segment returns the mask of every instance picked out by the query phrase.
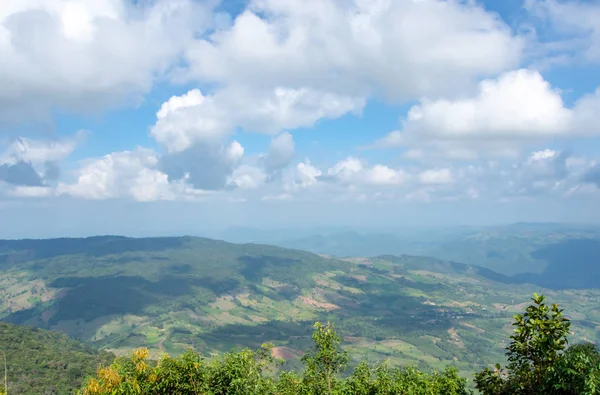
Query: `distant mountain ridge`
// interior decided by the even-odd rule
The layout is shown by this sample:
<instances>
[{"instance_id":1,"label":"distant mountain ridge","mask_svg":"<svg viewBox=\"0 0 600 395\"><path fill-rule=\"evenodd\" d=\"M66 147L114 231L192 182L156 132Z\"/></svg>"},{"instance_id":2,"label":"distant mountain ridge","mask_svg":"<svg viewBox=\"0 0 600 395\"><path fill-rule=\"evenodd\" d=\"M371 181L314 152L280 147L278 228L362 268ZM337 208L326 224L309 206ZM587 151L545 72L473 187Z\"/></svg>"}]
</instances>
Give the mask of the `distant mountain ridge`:
<instances>
[{"instance_id":1,"label":"distant mountain ridge","mask_svg":"<svg viewBox=\"0 0 600 395\"><path fill-rule=\"evenodd\" d=\"M534 274L541 274L551 265L558 264L549 255L543 253L544 249L556 244L555 248L567 248L567 255L577 252L570 250L572 240L600 240L600 227L596 225L563 224L551 223L517 223L503 226L478 227L462 227L430 231L420 230L412 233L405 231L397 233L365 233L354 231L310 235L293 239L273 241L274 244L289 248L294 248L341 257L358 256L399 255L403 254L429 256L444 260L450 260L483 267L508 276L521 275L524 281L526 273L532 274L528 278L535 278ZM591 255L587 256L587 261L593 262L596 256L594 251L589 250ZM585 263L580 261L578 265Z\"/></svg>"}]
</instances>

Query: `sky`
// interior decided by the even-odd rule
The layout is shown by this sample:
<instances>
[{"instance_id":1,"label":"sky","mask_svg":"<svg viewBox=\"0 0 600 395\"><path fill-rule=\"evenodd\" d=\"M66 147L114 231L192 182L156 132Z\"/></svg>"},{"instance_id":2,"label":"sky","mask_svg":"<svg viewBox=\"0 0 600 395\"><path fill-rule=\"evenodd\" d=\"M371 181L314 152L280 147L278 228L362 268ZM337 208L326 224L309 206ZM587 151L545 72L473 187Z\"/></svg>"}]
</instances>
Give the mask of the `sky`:
<instances>
[{"instance_id":1,"label":"sky","mask_svg":"<svg viewBox=\"0 0 600 395\"><path fill-rule=\"evenodd\" d=\"M590 0L110 0L2 0L0 10L0 238L75 236L99 234L152 235L201 234L204 230L240 226L275 228L335 226L434 226L492 224L527 221L600 223L600 1Z\"/></svg>"}]
</instances>

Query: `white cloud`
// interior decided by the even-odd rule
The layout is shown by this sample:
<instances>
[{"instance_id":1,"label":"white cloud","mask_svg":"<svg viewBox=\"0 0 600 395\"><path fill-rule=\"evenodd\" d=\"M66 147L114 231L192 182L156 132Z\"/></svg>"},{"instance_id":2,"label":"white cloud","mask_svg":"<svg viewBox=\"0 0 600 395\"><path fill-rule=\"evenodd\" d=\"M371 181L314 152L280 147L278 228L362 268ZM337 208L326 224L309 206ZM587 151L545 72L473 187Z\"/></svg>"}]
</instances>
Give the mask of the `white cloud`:
<instances>
[{"instance_id":1,"label":"white cloud","mask_svg":"<svg viewBox=\"0 0 600 395\"><path fill-rule=\"evenodd\" d=\"M284 189L288 191L292 191L300 189L305 189L318 184L319 182L319 178L322 174L321 170L311 164L308 158L303 162L299 163L284 176L285 182Z\"/></svg>"},{"instance_id":2,"label":"white cloud","mask_svg":"<svg viewBox=\"0 0 600 395\"><path fill-rule=\"evenodd\" d=\"M370 168L366 170L363 178L363 182L373 185L396 185L404 183L406 179L406 175L404 171L400 170L396 170L384 165L375 165Z\"/></svg>"},{"instance_id":3,"label":"white cloud","mask_svg":"<svg viewBox=\"0 0 600 395\"><path fill-rule=\"evenodd\" d=\"M206 96L198 89L194 89L182 96L175 96L163 104L157 115L158 121L150 132L156 140L171 152L183 151L198 142L210 142L221 141L230 135L237 126L248 131L273 134L288 129L311 126L317 121L323 118L337 118L349 112L360 111L365 104L365 100L359 97L349 97L307 88L291 89L278 87L268 91L259 91L244 87L231 87L218 90L215 94Z\"/></svg>"},{"instance_id":4,"label":"white cloud","mask_svg":"<svg viewBox=\"0 0 600 395\"><path fill-rule=\"evenodd\" d=\"M293 138L291 134L287 132L285 132L272 139L271 143L270 143L268 155L264 159L265 167L269 170L277 170L286 167L294 157L295 153L295 146Z\"/></svg>"},{"instance_id":5,"label":"white cloud","mask_svg":"<svg viewBox=\"0 0 600 395\"><path fill-rule=\"evenodd\" d=\"M594 184L596 173L590 162L558 150L542 149L524 157L522 152L552 139L595 135L599 132L600 90L567 107L560 95L537 71L520 68L524 43L504 22L472 1L412 0L251 0L247 9L231 22L213 26L214 16L193 0L157 0L134 6L123 0L9 0L0 5L0 120L37 118L53 108L70 111L88 110L135 102L148 92L157 78L170 77L201 86L163 102L150 133L159 145L159 153L146 149L117 152L84 162L72 181L64 180L54 187L59 162L68 157L80 141L78 137L54 141L23 139L13 142L0 157L0 179L6 196L23 197L67 195L85 199L132 199L138 201L195 199L223 189L231 201L321 199L364 201L399 199L427 201L510 197L584 190L582 179ZM371 148L402 147L404 157L432 162L427 166L399 167L352 157L333 163L314 165L309 160L290 166L296 155L295 142L288 130L314 126L318 121L361 112L369 99L390 99L398 102L419 100L408 113L400 129L375 142ZM587 58L595 58L596 20L591 8L578 8L571 2L537 1L543 12L570 14L562 27L586 38ZM238 130L266 134L272 137L267 153L245 155L245 148L233 138ZM512 162L459 166L446 158L474 159L512 156ZM215 27L209 35L204 34L208 26ZM579 17L583 27L573 26Z\"/></svg>"},{"instance_id":6,"label":"white cloud","mask_svg":"<svg viewBox=\"0 0 600 395\"><path fill-rule=\"evenodd\" d=\"M49 197L54 194L54 189L50 187L32 186L16 186L13 188L8 190L7 193L10 196L25 198L32 198Z\"/></svg>"},{"instance_id":7,"label":"white cloud","mask_svg":"<svg viewBox=\"0 0 600 395\"><path fill-rule=\"evenodd\" d=\"M256 88L271 89L276 86L311 87L353 96L375 95L401 100L430 95L448 94L462 91L479 76L492 75L515 66L519 63L523 44L521 39L513 36L509 27L498 17L471 2L395 0L352 1L336 0L253 0L245 12L240 14L229 28L218 30L208 38L197 40L185 53L190 67L180 73L188 78L216 82L229 86L251 85Z\"/></svg>"},{"instance_id":8,"label":"white cloud","mask_svg":"<svg viewBox=\"0 0 600 395\"><path fill-rule=\"evenodd\" d=\"M229 148L223 148L237 127L250 131L274 134L282 130L311 125L321 118L336 118L348 112L361 110L365 103L364 99L348 97L310 89L292 89L276 88L269 92L252 91L246 88L236 88L219 89L214 95L204 96L199 89L190 90L187 94L170 98L157 113L157 121L151 132L152 136L169 151L161 158L159 168L168 175L170 181L181 179L185 174L189 174L189 181L195 188L215 190L231 185L250 185L259 179L246 174L240 179L240 174L232 175L243 154L243 147L235 141ZM273 139L267 155L261 163L269 173L276 173L288 164L293 157L295 150L293 139L289 133L285 132ZM236 155L229 155L233 146ZM228 184L228 178L233 179L232 184Z\"/></svg>"},{"instance_id":9,"label":"white cloud","mask_svg":"<svg viewBox=\"0 0 600 395\"><path fill-rule=\"evenodd\" d=\"M202 31L212 23L210 14L199 5L190 0L162 0L135 5L123 0L3 0L0 5L0 94L0 120L19 121L45 117L53 107L69 111L86 111L139 101L142 95L150 90L156 77L167 71L193 37L194 31Z\"/></svg>"},{"instance_id":10,"label":"white cloud","mask_svg":"<svg viewBox=\"0 0 600 395\"><path fill-rule=\"evenodd\" d=\"M363 159L349 157L334 164L323 171L306 160L284 170L279 179L270 179L267 171L250 159L231 167L228 173L208 172L207 178L219 173L225 190L220 196L238 202L278 200L289 200L310 202L337 201L393 201L432 202L483 199L489 201L509 201L545 196L563 197L581 195L597 182L597 162L547 148L534 151L517 161L503 161L460 166L424 168L420 166L392 168L383 164L369 164ZM211 196L206 190L196 189L191 173L186 173L177 179L171 179L160 167L161 160L153 151L139 148L134 151L117 152L84 164L77 172L74 183L60 183L56 189L32 185L5 188L5 195L27 197L62 195L66 194L83 199L110 199L121 198L139 201L172 200L195 200ZM232 144L224 148L220 158L241 159L242 145Z\"/></svg>"},{"instance_id":11,"label":"white cloud","mask_svg":"<svg viewBox=\"0 0 600 395\"><path fill-rule=\"evenodd\" d=\"M0 155L0 180L22 188L13 190L13 195L29 196L30 188L43 188L60 176L60 166L59 162L68 157L84 137L85 132L79 132L73 136L56 140L39 140L21 137L10 142Z\"/></svg>"},{"instance_id":12,"label":"white cloud","mask_svg":"<svg viewBox=\"0 0 600 395\"><path fill-rule=\"evenodd\" d=\"M67 194L78 198L98 200L116 198L132 198L138 201L171 200L174 196L166 174L160 172L155 169L158 159L153 151L139 148L134 151L115 152L98 159L90 161L77 171L77 180L72 184L60 183L57 187L57 194Z\"/></svg>"},{"instance_id":13,"label":"white cloud","mask_svg":"<svg viewBox=\"0 0 600 395\"><path fill-rule=\"evenodd\" d=\"M254 189L258 188L262 186L266 183L268 175L260 168L248 165L242 165L233 170L232 174L228 178L228 185L234 185L238 188L243 189Z\"/></svg>"},{"instance_id":14,"label":"white cloud","mask_svg":"<svg viewBox=\"0 0 600 395\"><path fill-rule=\"evenodd\" d=\"M188 173L193 186L204 189L220 189L226 185L251 186L264 182L258 169L235 169L236 164L221 160L218 154L236 129L269 134L310 126L322 119L336 119L346 114L360 112L371 95L403 100L426 94L457 93L482 75L494 74L518 63L523 44L500 19L476 6L438 1L416 2L409 0L396 1L348 2L334 0L280 1L252 1L231 25L217 29L212 35L196 40L186 51L187 66L178 69L177 78L187 78L216 87L210 95L195 88L184 95L171 97L157 113L157 121L150 134L170 153L161 159L159 167L173 182ZM295 151L292 136L285 133L273 139L268 156L263 156L262 166L275 177L292 159ZM397 185L405 182L406 174L383 165L364 167L350 182L375 185ZM351 177L352 169L345 169L333 177L343 182L345 177ZM289 186L307 185L304 181L288 181ZM426 25L410 22L419 19L432 21ZM209 172L215 172L219 175L206 180Z\"/></svg>"},{"instance_id":15,"label":"white cloud","mask_svg":"<svg viewBox=\"0 0 600 395\"><path fill-rule=\"evenodd\" d=\"M452 100L445 99L424 100L410 109L401 131L395 131L372 144L373 148L396 146L407 146L420 155L414 157L440 154L450 158L473 159L483 155L504 156L518 156L523 145L558 137L590 136L600 134L598 125L600 105L600 91L580 98L571 109L565 106L559 92L551 87L537 71L521 69L500 75L497 79L485 80L480 83L478 94L472 97Z\"/></svg>"},{"instance_id":16,"label":"white cloud","mask_svg":"<svg viewBox=\"0 0 600 395\"><path fill-rule=\"evenodd\" d=\"M8 146L0 156L0 163L14 164L20 161L28 162L37 165L43 164L47 162L55 162L67 158L82 141L84 139L86 132L80 131L71 137L55 140L40 140L22 137L15 140Z\"/></svg>"},{"instance_id":17,"label":"white cloud","mask_svg":"<svg viewBox=\"0 0 600 395\"><path fill-rule=\"evenodd\" d=\"M571 114L564 106L559 93L553 90L538 72L523 69L501 75L497 80L486 80L481 82L478 95L472 98L452 101L448 100L425 101L410 109L405 127L415 129L414 133L425 133L438 137L451 139L478 136L488 139L501 139L525 135L526 138L536 134L557 134L565 130Z\"/></svg>"},{"instance_id":18,"label":"white cloud","mask_svg":"<svg viewBox=\"0 0 600 395\"><path fill-rule=\"evenodd\" d=\"M554 40L549 43L555 48L560 47L559 55L554 55L572 58L581 56L584 60L595 63L600 62L600 3L594 2L563 0L527 0L526 4L531 13L540 17L543 22L550 21L556 32L560 34L560 38Z\"/></svg>"},{"instance_id":19,"label":"white cloud","mask_svg":"<svg viewBox=\"0 0 600 395\"><path fill-rule=\"evenodd\" d=\"M419 181L423 184L451 184L454 180L450 169L446 168L441 169L431 169L423 171L419 175Z\"/></svg>"},{"instance_id":20,"label":"white cloud","mask_svg":"<svg viewBox=\"0 0 600 395\"><path fill-rule=\"evenodd\" d=\"M227 144L198 143L183 151L164 154L159 158L158 165L158 169L167 175L170 182L184 181L197 189L206 190L219 190L228 187L228 179L234 170L240 163L244 154L244 148L239 142L235 141Z\"/></svg>"},{"instance_id":21,"label":"white cloud","mask_svg":"<svg viewBox=\"0 0 600 395\"><path fill-rule=\"evenodd\" d=\"M574 156L568 152L549 149L542 149L531 153L522 160L516 162L496 163L478 171L463 175L463 185L468 184L482 189L488 197L499 199L528 198L539 196L566 196L570 194L569 190L580 190L585 181L584 176L595 163L587 158Z\"/></svg>"},{"instance_id":22,"label":"white cloud","mask_svg":"<svg viewBox=\"0 0 600 395\"><path fill-rule=\"evenodd\" d=\"M221 142L225 136L234 126L232 119L232 114L228 114L226 110L215 103L215 98L204 96L197 88L181 96L173 96L167 102L163 103L157 114L157 121L151 132L152 136L170 152L179 152L188 148L198 141L211 142Z\"/></svg>"},{"instance_id":23,"label":"white cloud","mask_svg":"<svg viewBox=\"0 0 600 395\"><path fill-rule=\"evenodd\" d=\"M167 102L163 103L157 114L157 121L151 131L152 136L167 149L167 153L161 156L157 167L167 175L170 182L183 181L200 190L216 190L232 187L251 188L257 186L261 183L258 170L250 172L249 167L239 170L233 174L244 155L244 147L237 141L228 141L237 123L236 118L240 115L237 111L242 109L231 105L227 98L236 101L240 97L230 96L222 91L215 96L204 96L199 89L194 89L183 95L171 97Z\"/></svg>"},{"instance_id":24,"label":"white cloud","mask_svg":"<svg viewBox=\"0 0 600 395\"><path fill-rule=\"evenodd\" d=\"M333 166L327 170L327 175L330 177L343 182L352 182L361 171L363 171L363 162L355 157L350 157L338 162Z\"/></svg>"},{"instance_id":25,"label":"white cloud","mask_svg":"<svg viewBox=\"0 0 600 395\"><path fill-rule=\"evenodd\" d=\"M396 170L380 164L369 166L361 160L353 157L349 157L337 163L328 169L326 179L349 184L354 184L375 185L379 186L388 185L398 185L404 183L407 179L408 175L402 170Z\"/></svg>"},{"instance_id":26,"label":"white cloud","mask_svg":"<svg viewBox=\"0 0 600 395\"><path fill-rule=\"evenodd\" d=\"M538 151L532 152L527 162L530 163L534 163L532 162L539 161L554 158L559 154L555 151L550 149L545 149Z\"/></svg>"}]
</instances>

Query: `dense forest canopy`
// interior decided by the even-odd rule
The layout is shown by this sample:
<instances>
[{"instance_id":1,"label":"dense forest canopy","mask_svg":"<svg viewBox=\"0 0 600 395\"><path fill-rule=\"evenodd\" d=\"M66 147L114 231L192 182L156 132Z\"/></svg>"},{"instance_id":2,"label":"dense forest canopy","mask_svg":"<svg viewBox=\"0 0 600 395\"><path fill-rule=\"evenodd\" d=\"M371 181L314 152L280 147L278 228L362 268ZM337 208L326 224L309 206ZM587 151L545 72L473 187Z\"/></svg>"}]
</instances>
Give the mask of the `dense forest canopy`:
<instances>
[{"instance_id":1,"label":"dense forest canopy","mask_svg":"<svg viewBox=\"0 0 600 395\"><path fill-rule=\"evenodd\" d=\"M13 325L0 322L0 361L2 365L0 371L4 373L4 355L6 356L7 382L10 394L68 394L71 390L80 386L85 378L95 373L98 366L110 364L115 357L112 353L96 351L92 348L61 333L34 328Z\"/></svg>"}]
</instances>

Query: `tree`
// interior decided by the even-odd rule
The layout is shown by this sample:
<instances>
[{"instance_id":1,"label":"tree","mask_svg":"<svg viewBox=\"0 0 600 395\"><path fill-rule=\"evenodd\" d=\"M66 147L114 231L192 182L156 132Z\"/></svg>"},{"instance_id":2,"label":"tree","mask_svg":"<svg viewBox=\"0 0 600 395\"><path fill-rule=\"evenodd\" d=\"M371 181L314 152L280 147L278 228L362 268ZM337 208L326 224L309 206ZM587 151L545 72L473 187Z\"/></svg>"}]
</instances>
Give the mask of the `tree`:
<instances>
[{"instance_id":1,"label":"tree","mask_svg":"<svg viewBox=\"0 0 600 395\"><path fill-rule=\"evenodd\" d=\"M315 394L331 394L334 388L337 374L346 367L349 360L347 352L340 350L340 337L336 332L333 325L328 322L326 325L316 321L314 325L315 330L312 337L314 342L314 347L302 357L302 362L306 365L305 379L305 383L311 390Z\"/></svg>"},{"instance_id":2,"label":"tree","mask_svg":"<svg viewBox=\"0 0 600 395\"><path fill-rule=\"evenodd\" d=\"M563 311L555 304L548 306L543 295L534 294L533 303L527 307L525 313L515 316L515 332L507 349L508 365L503 370L498 363L493 371L487 368L475 375L476 388L484 395L495 395L512 394L523 395L552 394L563 395L597 394L600 387L600 355L594 345L574 345L567 349L570 321L563 316Z\"/></svg>"},{"instance_id":3,"label":"tree","mask_svg":"<svg viewBox=\"0 0 600 395\"><path fill-rule=\"evenodd\" d=\"M596 345L588 343L576 344L569 347L551 370L546 374L546 379L553 383L553 388L556 393L565 394L572 394L591 395L600 393L600 353Z\"/></svg>"}]
</instances>

